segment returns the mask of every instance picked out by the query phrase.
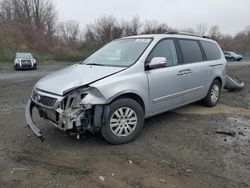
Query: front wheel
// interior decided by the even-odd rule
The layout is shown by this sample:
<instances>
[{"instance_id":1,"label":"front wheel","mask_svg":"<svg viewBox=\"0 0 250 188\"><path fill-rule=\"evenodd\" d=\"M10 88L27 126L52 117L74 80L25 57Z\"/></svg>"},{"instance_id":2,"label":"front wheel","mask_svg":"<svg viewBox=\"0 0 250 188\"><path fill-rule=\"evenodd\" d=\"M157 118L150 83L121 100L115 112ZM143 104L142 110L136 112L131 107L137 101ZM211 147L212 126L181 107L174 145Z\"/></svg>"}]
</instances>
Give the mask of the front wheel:
<instances>
[{"instance_id":1,"label":"front wheel","mask_svg":"<svg viewBox=\"0 0 250 188\"><path fill-rule=\"evenodd\" d=\"M18 70L17 65L14 65L13 63L13 67L16 72Z\"/></svg>"},{"instance_id":2,"label":"front wheel","mask_svg":"<svg viewBox=\"0 0 250 188\"><path fill-rule=\"evenodd\" d=\"M132 141L138 136L142 129L144 121L144 113L141 106L136 101L132 99L124 98L125 99L121 99L117 100L110 104L110 112L109 114L105 125L102 125L101 132L105 140L112 144L123 144Z\"/></svg>"},{"instance_id":3,"label":"front wheel","mask_svg":"<svg viewBox=\"0 0 250 188\"><path fill-rule=\"evenodd\" d=\"M219 81L218 80L214 80L210 86L209 90L206 97L202 100L203 104L209 107L211 107L216 106L216 105L218 102L220 97L221 91L221 85Z\"/></svg>"}]
</instances>

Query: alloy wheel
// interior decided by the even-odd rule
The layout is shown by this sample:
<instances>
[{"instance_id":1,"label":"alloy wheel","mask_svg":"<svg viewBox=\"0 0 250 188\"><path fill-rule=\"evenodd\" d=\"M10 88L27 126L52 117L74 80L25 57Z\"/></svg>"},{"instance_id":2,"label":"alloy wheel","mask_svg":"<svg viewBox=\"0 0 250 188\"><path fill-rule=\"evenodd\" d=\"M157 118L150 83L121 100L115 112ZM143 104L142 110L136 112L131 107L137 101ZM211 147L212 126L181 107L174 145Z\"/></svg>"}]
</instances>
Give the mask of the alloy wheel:
<instances>
[{"instance_id":1,"label":"alloy wheel","mask_svg":"<svg viewBox=\"0 0 250 188\"><path fill-rule=\"evenodd\" d=\"M118 109L112 114L110 121L110 128L113 134L120 137L130 135L135 129L137 125L137 116L135 112L135 111L128 107L122 107Z\"/></svg>"}]
</instances>

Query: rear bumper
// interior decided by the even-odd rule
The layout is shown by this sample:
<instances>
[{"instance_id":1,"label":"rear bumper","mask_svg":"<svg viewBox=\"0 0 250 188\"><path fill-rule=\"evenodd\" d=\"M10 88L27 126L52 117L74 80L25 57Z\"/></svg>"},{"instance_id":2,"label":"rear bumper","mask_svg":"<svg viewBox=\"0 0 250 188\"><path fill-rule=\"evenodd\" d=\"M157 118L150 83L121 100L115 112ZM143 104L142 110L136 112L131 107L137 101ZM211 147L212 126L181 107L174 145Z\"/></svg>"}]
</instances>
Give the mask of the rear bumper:
<instances>
[{"instance_id":1,"label":"rear bumper","mask_svg":"<svg viewBox=\"0 0 250 188\"><path fill-rule=\"evenodd\" d=\"M36 136L42 141L44 141L44 137L43 137L41 132L36 126L34 123L32 115L33 108L35 105L34 103L30 98L27 103L25 111L26 121L28 125L28 126L32 131L35 135Z\"/></svg>"}]
</instances>

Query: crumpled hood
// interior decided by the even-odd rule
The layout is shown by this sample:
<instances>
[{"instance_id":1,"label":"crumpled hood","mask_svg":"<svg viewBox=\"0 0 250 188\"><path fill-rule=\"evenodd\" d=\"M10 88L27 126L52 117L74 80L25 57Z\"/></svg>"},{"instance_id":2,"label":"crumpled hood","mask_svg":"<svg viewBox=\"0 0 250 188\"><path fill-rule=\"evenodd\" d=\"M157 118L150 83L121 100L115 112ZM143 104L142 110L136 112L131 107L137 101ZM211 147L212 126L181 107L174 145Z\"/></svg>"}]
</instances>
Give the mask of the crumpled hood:
<instances>
[{"instance_id":1,"label":"crumpled hood","mask_svg":"<svg viewBox=\"0 0 250 188\"><path fill-rule=\"evenodd\" d=\"M63 95L64 92L69 90L75 88L86 85L95 81L103 78L118 72L124 69L124 67L117 67L99 66L89 65L77 64L67 68L57 71L43 78L36 83L35 88L52 93L60 95Z\"/></svg>"}]
</instances>

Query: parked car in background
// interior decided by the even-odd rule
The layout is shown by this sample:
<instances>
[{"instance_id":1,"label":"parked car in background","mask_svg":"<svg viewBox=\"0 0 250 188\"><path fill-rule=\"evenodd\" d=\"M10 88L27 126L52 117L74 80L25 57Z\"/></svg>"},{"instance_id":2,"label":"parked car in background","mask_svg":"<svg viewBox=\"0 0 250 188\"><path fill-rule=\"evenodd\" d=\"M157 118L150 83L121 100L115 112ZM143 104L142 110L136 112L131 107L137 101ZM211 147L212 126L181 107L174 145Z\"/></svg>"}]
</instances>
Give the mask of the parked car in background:
<instances>
[{"instance_id":1,"label":"parked car in background","mask_svg":"<svg viewBox=\"0 0 250 188\"><path fill-rule=\"evenodd\" d=\"M234 53L236 52L228 51L224 51L224 55L226 59L226 60L231 61L239 61L243 59L242 55L238 54Z\"/></svg>"},{"instance_id":2,"label":"parked car in background","mask_svg":"<svg viewBox=\"0 0 250 188\"><path fill-rule=\"evenodd\" d=\"M37 82L34 87L26 108L26 119L29 126L36 136L43 140L43 136L32 120L32 111L33 107L37 108L40 116L56 127L64 131L68 131L77 135L77 139L84 131L96 132L100 131L102 135L109 143L116 144L122 144L133 140L138 136L142 129L144 123L144 119L169 110L197 101L202 100L205 105L211 107L216 105L220 97L221 90L224 86L226 79L226 62L221 49L215 41L204 37L184 34L177 34L144 35L124 38L115 40L108 44L80 63L51 74Z\"/></svg>"},{"instance_id":3,"label":"parked car in background","mask_svg":"<svg viewBox=\"0 0 250 188\"><path fill-rule=\"evenodd\" d=\"M22 53L18 52L15 55L14 59L13 57L13 66L15 70L22 70L33 69L33 70L37 69L37 63L35 59L32 55L31 53Z\"/></svg>"}]
</instances>

